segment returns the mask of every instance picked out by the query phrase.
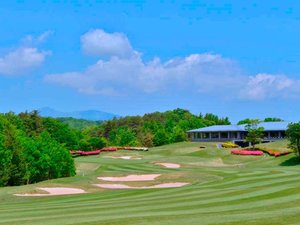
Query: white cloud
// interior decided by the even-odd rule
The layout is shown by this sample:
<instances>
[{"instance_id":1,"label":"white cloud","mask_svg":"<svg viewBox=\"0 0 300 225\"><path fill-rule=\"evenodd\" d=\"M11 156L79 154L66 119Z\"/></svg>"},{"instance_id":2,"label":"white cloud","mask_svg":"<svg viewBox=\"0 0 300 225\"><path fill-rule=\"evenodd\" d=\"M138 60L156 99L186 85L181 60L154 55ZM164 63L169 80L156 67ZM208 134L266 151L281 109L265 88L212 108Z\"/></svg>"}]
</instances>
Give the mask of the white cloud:
<instances>
[{"instance_id":1,"label":"white cloud","mask_svg":"<svg viewBox=\"0 0 300 225\"><path fill-rule=\"evenodd\" d=\"M0 58L0 74L5 75L14 75L23 74L34 68L35 68L41 65L45 60L46 56L50 54L49 52L41 51L36 48L22 47L19 48L8 53L4 56Z\"/></svg>"},{"instance_id":2,"label":"white cloud","mask_svg":"<svg viewBox=\"0 0 300 225\"><path fill-rule=\"evenodd\" d=\"M300 80L295 80L283 75L276 75L260 73L254 76L248 76L243 73L237 63L231 59L225 58L218 54L207 53L199 54L192 54L185 57L175 58L163 62L158 58L145 62L142 58L132 47L124 34L116 33L109 34L102 30L97 29L88 32L81 37L82 47L85 53L97 55L101 58L98 62L88 67L82 72L69 72L58 74L50 74L45 76L46 82L52 83L69 87L74 89L81 93L89 95L107 95L114 96L130 94L132 92L145 93L149 94L154 93L175 93L185 92L193 95L197 94L214 95L222 98L235 99L260 100L271 98L293 97L299 96L300 90Z\"/></svg>"},{"instance_id":3,"label":"white cloud","mask_svg":"<svg viewBox=\"0 0 300 225\"><path fill-rule=\"evenodd\" d=\"M138 91L146 93L161 92L170 92L188 89L192 92L211 92L213 89L215 93L233 88L236 89L238 85L235 78L240 76L239 71L234 62L228 59L225 59L218 55L206 53L204 54L195 54L182 58L172 59L162 63L158 57L149 62L143 62L139 56L126 59L122 59L117 57L113 57L108 60L100 60L95 64L89 67L82 73L76 72L48 75L44 78L49 82L71 87L82 93L88 94L115 95L128 93L128 90Z\"/></svg>"},{"instance_id":4,"label":"white cloud","mask_svg":"<svg viewBox=\"0 0 300 225\"><path fill-rule=\"evenodd\" d=\"M43 64L47 56L52 53L49 51L45 51L41 50L36 46L46 41L51 34L53 34L53 31L47 31L37 36L29 35L24 37L21 41L21 46L13 49L0 57L0 75L18 75L25 74Z\"/></svg>"},{"instance_id":5,"label":"white cloud","mask_svg":"<svg viewBox=\"0 0 300 225\"><path fill-rule=\"evenodd\" d=\"M54 32L50 30L45 32L44 32L37 36L32 35L28 35L23 38L22 40L22 44L26 46L32 46L32 45L34 46L45 42L49 37L50 36L54 33Z\"/></svg>"},{"instance_id":6,"label":"white cloud","mask_svg":"<svg viewBox=\"0 0 300 225\"><path fill-rule=\"evenodd\" d=\"M96 29L88 32L81 36L81 45L82 49L85 53L89 55L93 55L106 58L109 58L113 56L122 58L126 58L134 56L139 53L134 51L128 39L125 34L119 33L108 33L100 29Z\"/></svg>"},{"instance_id":7,"label":"white cloud","mask_svg":"<svg viewBox=\"0 0 300 225\"><path fill-rule=\"evenodd\" d=\"M261 100L269 98L291 97L296 94L300 92L299 85L300 81L291 79L284 75L275 75L269 74L261 73L254 76L250 76L245 88L241 93L241 97L244 98L254 100Z\"/></svg>"}]
</instances>

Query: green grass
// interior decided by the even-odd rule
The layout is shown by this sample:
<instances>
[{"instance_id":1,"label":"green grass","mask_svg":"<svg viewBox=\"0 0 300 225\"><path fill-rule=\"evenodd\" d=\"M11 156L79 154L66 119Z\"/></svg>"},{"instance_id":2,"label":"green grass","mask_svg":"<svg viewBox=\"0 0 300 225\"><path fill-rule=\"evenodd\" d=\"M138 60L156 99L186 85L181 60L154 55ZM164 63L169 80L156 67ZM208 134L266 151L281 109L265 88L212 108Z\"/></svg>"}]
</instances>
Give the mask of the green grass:
<instances>
[{"instance_id":1,"label":"green grass","mask_svg":"<svg viewBox=\"0 0 300 225\"><path fill-rule=\"evenodd\" d=\"M280 140L282 141L271 142L262 144L258 144L257 147L260 147L268 149L275 149L280 151L284 151L289 150L288 145L288 141L286 140Z\"/></svg>"},{"instance_id":2,"label":"green grass","mask_svg":"<svg viewBox=\"0 0 300 225\"><path fill-rule=\"evenodd\" d=\"M16 187L6 187L0 189L0 224L23 224L55 224L59 225L66 224L88 225L105 224L117 225L146 224L157 225L180 224L204 224L247 225L260 224L264 225L285 224L299 224L300 218L300 191L299 160L292 154L276 158L268 156L238 156L230 154L230 149L216 149L216 143L180 143L153 148L148 152L121 151L112 153L103 153L98 156L79 157L75 159L77 167L77 176L73 177L47 181L32 185ZM95 187L91 184L100 183L96 176L116 176L132 174L147 174L150 173L162 173L161 177L154 181L140 182L124 182L129 185L144 186L166 182L188 182L191 184L180 188L137 190L106 190ZM19 193L36 192L36 187L58 187L56 186L81 188L90 193L80 195L37 197L17 197L12 194ZM152 163L155 162L164 162L179 163L183 166L178 169L166 169ZM142 157L142 160L130 160L103 158L111 155L115 156L128 155ZM287 142L277 142L270 144L274 148L285 148ZM200 150L199 145L207 147Z\"/></svg>"}]
</instances>

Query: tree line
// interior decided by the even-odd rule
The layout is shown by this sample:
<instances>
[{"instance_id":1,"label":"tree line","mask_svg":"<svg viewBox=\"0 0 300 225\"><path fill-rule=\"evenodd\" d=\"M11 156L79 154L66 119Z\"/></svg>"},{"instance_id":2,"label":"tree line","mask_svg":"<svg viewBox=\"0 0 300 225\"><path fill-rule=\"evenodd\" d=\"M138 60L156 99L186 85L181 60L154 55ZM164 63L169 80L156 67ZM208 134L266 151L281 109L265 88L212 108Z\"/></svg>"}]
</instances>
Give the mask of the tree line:
<instances>
[{"instance_id":1,"label":"tree line","mask_svg":"<svg viewBox=\"0 0 300 225\"><path fill-rule=\"evenodd\" d=\"M18 114L11 113L0 114L0 186L9 186L27 184L38 182L44 180L71 176L75 175L75 170L74 161L69 152L71 150L83 150L87 151L95 149L99 149L106 146L145 146L149 147L187 140L186 130L217 124L230 124L228 118L220 118L214 114L194 115L186 110L180 109L176 109L171 111L150 113L143 116L128 116L103 122L90 123L86 121L79 121L64 119L44 118L38 115L38 111L26 112ZM70 128L71 125L81 129Z\"/></svg>"},{"instance_id":2,"label":"tree line","mask_svg":"<svg viewBox=\"0 0 300 225\"><path fill-rule=\"evenodd\" d=\"M38 115L38 111L26 112L18 114L11 113L0 114L0 186L9 186L27 184L38 182L44 180L71 176L75 175L75 170L74 161L69 152L71 150L82 150L86 151L98 149L108 146L143 146L150 147L184 141L188 139L186 132L187 130L214 125L227 125L231 124L227 117L219 117L211 113L195 115L187 110L177 108L169 111L149 113L142 116L128 116L101 122L91 123L84 121L79 121L64 119L44 118ZM297 124L290 125L288 132L288 137L292 138L291 143L294 143L293 149L297 149L300 153L300 126L298 122ZM278 121L281 119L275 118L266 118L265 121ZM249 119L246 119L240 123L249 123ZM70 126L74 125L77 129Z\"/></svg>"},{"instance_id":3,"label":"tree line","mask_svg":"<svg viewBox=\"0 0 300 225\"><path fill-rule=\"evenodd\" d=\"M87 132L92 136L101 136L110 146L144 146L149 147L158 146L171 143L186 141L187 137L186 131L192 129L215 125L229 125L230 121L227 117L221 118L211 113L196 115L193 114L187 110L178 108L178 109L162 112L157 112L146 114L142 116L129 116L118 118L103 122L102 124L83 130L83 132Z\"/></svg>"}]
</instances>

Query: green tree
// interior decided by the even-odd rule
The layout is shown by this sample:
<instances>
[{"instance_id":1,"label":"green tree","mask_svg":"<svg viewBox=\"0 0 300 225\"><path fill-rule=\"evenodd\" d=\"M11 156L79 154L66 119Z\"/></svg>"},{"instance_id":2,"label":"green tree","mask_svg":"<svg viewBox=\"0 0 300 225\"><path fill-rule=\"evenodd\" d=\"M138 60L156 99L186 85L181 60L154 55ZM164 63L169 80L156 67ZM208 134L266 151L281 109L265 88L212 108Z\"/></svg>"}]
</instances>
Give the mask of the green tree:
<instances>
[{"instance_id":1,"label":"green tree","mask_svg":"<svg viewBox=\"0 0 300 225\"><path fill-rule=\"evenodd\" d=\"M139 145L137 140L136 135L131 129L126 126L122 127L120 127L116 130L110 134L110 139L109 139L112 144L118 146L135 146Z\"/></svg>"},{"instance_id":2,"label":"green tree","mask_svg":"<svg viewBox=\"0 0 300 225\"><path fill-rule=\"evenodd\" d=\"M175 128L173 134L172 141L175 142L180 142L185 141L187 140L187 136L186 132L185 132L180 128Z\"/></svg>"},{"instance_id":3,"label":"green tree","mask_svg":"<svg viewBox=\"0 0 300 225\"><path fill-rule=\"evenodd\" d=\"M6 165L8 168L8 172L9 172L8 176L7 185L11 186L23 184L25 179L26 173L26 167L25 156L23 155L21 142L20 141L20 136L22 135L22 131L17 129L15 126L8 122L9 123L5 123L3 132L4 136L4 147L6 151L7 151L10 156L9 160Z\"/></svg>"},{"instance_id":4,"label":"green tree","mask_svg":"<svg viewBox=\"0 0 300 225\"><path fill-rule=\"evenodd\" d=\"M44 132L38 137L37 137L35 141L37 149L41 154L39 161L38 167L40 177L38 181L48 179L71 176L75 175L75 167L74 162L69 152L69 150L51 138L50 134L48 132Z\"/></svg>"},{"instance_id":5,"label":"green tree","mask_svg":"<svg viewBox=\"0 0 300 225\"><path fill-rule=\"evenodd\" d=\"M277 118L273 117L275 118L269 117L268 117L264 119L264 122L280 122L285 121L279 118Z\"/></svg>"},{"instance_id":6,"label":"green tree","mask_svg":"<svg viewBox=\"0 0 300 225\"><path fill-rule=\"evenodd\" d=\"M25 130L24 130L28 136L36 136L40 134L43 130L43 124L42 119L39 115L37 110L35 110L31 112L20 113L19 116L23 122L23 127L24 125Z\"/></svg>"},{"instance_id":7,"label":"green tree","mask_svg":"<svg viewBox=\"0 0 300 225\"><path fill-rule=\"evenodd\" d=\"M87 151L98 149L100 149L107 146L107 140L105 138L101 137L94 137L86 136L80 140L79 145L79 149Z\"/></svg>"},{"instance_id":8,"label":"green tree","mask_svg":"<svg viewBox=\"0 0 300 225\"><path fill-rule=\"evenodd\" d=\"M47 119L43 120L38 114L36 110L31 113L23 113L16 115L12 113L0 114L0 186L15 185L19 185L33 183L48 179L70 176L75 174L74 162L66 146L77 143L72 139L73 131L63 124L53 119Z\"/></svg>"},{"instance_id":9,"label":"green tree","mask_svg":"<svg viewBox=\"0 0 300 225\"><path fill-rule=\"evenodd\" d=\"M10 177L10 167L12 156L12 152L8 150L7 149L5 145L5 133L4 135L5 126L7 126L7 120L2 116L0 116L0 156L1 154L0 161L0 187L5 186L6 186Z\"/></svg>"},{"instance_id":10,"label":"green tree","mask_svg":"<svg viewBox=\"0 0 300 225\"><path fill-rule=\"evenodd\" d=\"M288 136L289 143L289 147L293 149L294 151L298 152L298 153L300 157L300 122L296 123L290 123L286 132L287 138Z\"/></svg>"},{"instance_id":11,"label":"green tree","mask_svg":"<svg viewBox=\"0 0 300 225\"><path fill-rule=\"evenodd\" d=\"M252 119L254 120L250 120L248 124L245 127L247 134L245 139L246 141L251 143L252 147L252 149L255 149L255 145L258 143L260 143L263 139L264 132L264 128L262 127L258 127L259 121L258 119Z\"/></svg>"},{"instance_id":12,"label":"green tree","mask_svg":"<svg viewBox=\"0 0 300 225\"><path fill-rule=\"evenodd\" d=\"M159 129L159 131L158 129L154 135L153 142L154 146L158 146L162 145L167 144L169 143L169 139L167 134L165 130L163 129Z\"/></svg>"},{"instance_id":13,"label":"green tree","mask_svg":"<svg viewBox=\"0 0 300 225\"><path fill-rule=\"evenodd\" d=\"M252 123L252 119L248 118L241 120L236 124L240 125L247 124L251 124Z\"/></svg>"},{"instance_id":14,"label":"green tree","mask_svg":"<svg viewBox=\"0 0 300 225\"><path fill-rule=\"evenodd\" d=\"M63 123L56 119L52 118L42 118L43 130L48 132L52 138L61 144L62 144L67 147L65 148L72 149L76 149L77 147L79 142L80 136L77 130L71 129L68 125Z\"/></svg>"}]
</instances>

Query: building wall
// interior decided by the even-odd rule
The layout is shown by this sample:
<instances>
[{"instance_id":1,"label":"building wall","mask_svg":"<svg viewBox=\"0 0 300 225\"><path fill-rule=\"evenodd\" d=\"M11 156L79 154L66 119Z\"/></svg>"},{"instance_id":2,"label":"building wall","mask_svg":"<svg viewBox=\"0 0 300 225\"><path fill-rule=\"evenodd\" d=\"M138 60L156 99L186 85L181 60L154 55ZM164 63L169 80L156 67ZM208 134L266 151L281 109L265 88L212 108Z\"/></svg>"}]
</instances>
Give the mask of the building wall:
<instances>
[{"instance_id":1,"label":"building wall","mask_svg":"<svg viewBox=\"0 0 300 225\"><path fill-rule=\"evenodd\" d=\"M225 132L197 132L189 133L189 137L191 141L240 141L245 140L245 139L247 132L241 131L229 131ZM265 131L264 134L264 138L262 138L266 141L279 140L285 138L285 132L284 130L282 131Z\"/></svg>"}]
</instances>

